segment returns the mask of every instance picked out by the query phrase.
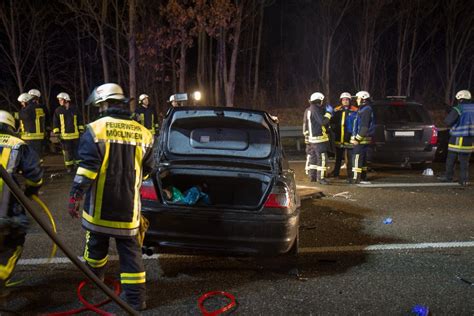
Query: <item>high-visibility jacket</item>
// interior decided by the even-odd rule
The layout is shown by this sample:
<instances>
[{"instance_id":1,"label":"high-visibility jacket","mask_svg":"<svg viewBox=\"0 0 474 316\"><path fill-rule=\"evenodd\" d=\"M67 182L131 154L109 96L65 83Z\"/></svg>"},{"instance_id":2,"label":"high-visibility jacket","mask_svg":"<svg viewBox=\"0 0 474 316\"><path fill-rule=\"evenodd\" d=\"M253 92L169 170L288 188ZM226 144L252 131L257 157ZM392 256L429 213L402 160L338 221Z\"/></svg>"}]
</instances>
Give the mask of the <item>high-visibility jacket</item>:
<instances>
[{"instance_id":1,"label":"high-visibility jacket","mask_svg":"<svg viewBox=\"0 0 474 316\"><path fill-rule=\"evenodd\" d=\"M159 128L159 126L158 117L155 110L151 106L145 107L142 105L138 105L135 111L135 117L137 120L139 122L144 126L154 135Z\"/></svg>"},{"instance_id":2,"label":"high-visibility jacket","mask_svg":"<svg viewBox=\"0 0 474 316\"><path fill-rule=\"evenodd\" d=\"M142 178L150 173L153 167L153 157L152 152L153 136L145 127L130 118L131 112L115 109L109 109L107 115L88 125L80 140L79 149L79 156L81 160L74 181L71 196L81 196L82 192L86 192L82 217L82 226L87 230L116 237L125 236L134 236L138 233L141 213L141 205L139 191L142 182Z\"/></svg>"},{"instance_id":3,"label":"high-visibility jacket","mask_svg":"<svg viewBox=\"0 0 474 316\"><path fill-rule=\"evenodd\" d=\"M353 146L350 141L352 135L353 123L357 114L357 108L352 106L348 107L341 105L334 109L334 114L331 120L331 125L335 135L335 143L337 147L352 148Z\"/></svg>"},{"instance_id":4,"label":"high-visibility jacket","mask_svg":"<svg viewBox=\"0 0 474 316\"><path fill-rule=\"evenodd\" d=\"M0 132L0 163L14 179L17 183L16 175L20 170L25 180L26 186L35 187L39 187L42 183L43 171L41 167L39 158L35 152L22 140L12 135L6 133ZM15 213L18 203L17 199L12 195L0 177L0 217L9 217L17 215Z\"/></svg>"},{"instance_id":5,"label":"high-visibility jacket","mask_svg":"<svg viewBox=\"0 0 474 316\"><path fill-rule=\"evenodd\" d=\"M64 140L78 139L80 135L79 133L84 131L84 127L82 121L82 117L74 106L70 106L67 110L65 106L59 106L55 111L53 119L53 133L60 134L60 138Z\"/></svg>"},{"instance_id":6,"label":"high-visibility jacket","mask_svg":"<svg viewBox=\"0 0 474 316\"><path fill-rule=\"evenodd\" d=\"M360 144L370 144L372 139L373 134L375 129L375 121L372 107L369 105L363 105L358 111L356 117L354 121L353 132L352 138L356 139Z\"/></svg>"},{"instance_id":7,"label":"high-visibility jacket","mask_svg":"<svg viewBox=\"0 0 474 316\"><path fill-rule=\"evenodd\" d=\"M325 106L318 107L315 105L311 105L304 111L303 129L303 133L307 138L309 143L317 143L328 142L329 140L328 132L327 128L329 121L332 117L331 113L327 111Z\"/></svg>"},{"instance_id":8,"label":"high-visibility jacket","mask_svg":"<svg viewBox=\"0 0 474 316\"><path fill-rule=\"evenodd\" d=\"M468 103L461 103L454 107L453 108L445 119L445 123L450 127L450 137L447 150L456 152L467 153L474 152L474 104Z\"/></svg>"},{"instance_id":9,"label":"high-visibility jacket","mask_svg":"<svg viewBox=\"0 0 474 316\"><path fill-rule=\"evenodd\" d=\"M21 109L19 114L20 122L20 128L19 128L21 139L26 140L43 140L45 133L45 114L44 110L41 105L38 104L33 101L29 101L25 107Z\"/></svg>"}]
</instances>

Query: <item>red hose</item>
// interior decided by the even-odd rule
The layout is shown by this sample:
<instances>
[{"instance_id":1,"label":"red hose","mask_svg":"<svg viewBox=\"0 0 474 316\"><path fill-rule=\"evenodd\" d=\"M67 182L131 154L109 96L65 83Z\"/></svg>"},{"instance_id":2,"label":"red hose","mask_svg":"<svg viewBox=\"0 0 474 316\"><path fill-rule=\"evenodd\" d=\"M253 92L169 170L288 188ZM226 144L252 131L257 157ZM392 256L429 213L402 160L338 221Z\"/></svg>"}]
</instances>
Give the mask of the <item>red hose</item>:
<instances>
[{"instance_id":1,"label":"red hose","mask_svg":"<svg viewBox=\"0 0 474 316\"><path fill-rule=\"evenodd\" d=\"M113 316L114 314L109 313L102 310L99 307L109 303L112 299L108 299L104 301L94 304L89 303L83 296L81 292L84 287L89 282L86 280L84 280L79 283L77 290L77 294L79 301L85 306L80 308L72 310L60 312L45 314L45 316L61 316L74 315L88 310L96 313L103 316ZM106 279L105 282L106 283L113 285L114 289L116 295L119 295L121 291L120 283L116 280Z\"/></svg>"},{"instance_id":2,"label":"red hose","mask_svg":"<svg viewBox=\"0 0 474 316\"><path fill-rule=\"evenodd\" d=\"M231 294L227 292L221 291L213 291L206 293L199 298L198 301L198 305L200 309L203 316L216 316L221 314L231 309L236 306L236 302L235 297ZM204 301L213 296L223 296L227 297L230 301L230 303L223 307L217 310L213 311L208 311L204 306Z\"/></svg>"}]
</instances>

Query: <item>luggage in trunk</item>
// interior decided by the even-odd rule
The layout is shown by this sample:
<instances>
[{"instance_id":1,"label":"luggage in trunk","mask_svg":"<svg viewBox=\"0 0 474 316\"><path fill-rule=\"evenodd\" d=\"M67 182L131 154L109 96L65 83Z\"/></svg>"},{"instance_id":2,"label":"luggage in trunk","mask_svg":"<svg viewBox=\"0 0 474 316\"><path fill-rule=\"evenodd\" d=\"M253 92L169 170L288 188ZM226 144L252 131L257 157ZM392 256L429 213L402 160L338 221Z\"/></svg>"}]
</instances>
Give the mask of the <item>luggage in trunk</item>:
<instances>
[{"instance_id":1,"label":"luggage in trunk","mask_svg":"<svg viewBox=\"0 0 474 316\"><path fill-rule=\"evenodd\" d=\"M161 194L164 198L163 189L178 188L182 193L194 186L199 186L209 197L210 203L206 205L203 201L199 201L193 206L201 208L206 207L214 208L257 209L263 202L269 188L271 177L265 173L253 171L249 172L226 170L212 170L177 168L172 169L166 169L161 171L158 178ZM165 200L169 204L180 204Z\"/></svg>"}]
</instances>

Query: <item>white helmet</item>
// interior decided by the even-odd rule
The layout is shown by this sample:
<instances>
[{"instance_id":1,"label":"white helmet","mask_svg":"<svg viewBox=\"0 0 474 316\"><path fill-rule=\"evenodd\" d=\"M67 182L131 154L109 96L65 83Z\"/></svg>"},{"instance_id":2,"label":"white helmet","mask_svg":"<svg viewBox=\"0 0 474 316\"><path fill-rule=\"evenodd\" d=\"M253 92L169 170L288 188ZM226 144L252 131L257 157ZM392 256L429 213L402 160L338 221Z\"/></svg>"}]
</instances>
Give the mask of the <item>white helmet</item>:
<instances>
[{"instance_id":1,"label":"white helmet","mask_svg":"<svg viewBox=\"0 0 474 316\"><path fill-rule=\"evenodd\" d=\"M149 98L150 97L146 94L141 94L139 97L139 101L142 102L145 98Z\"/></svg>"},{"instance_id":2,"label":"white helmet","mask_svg":"<svg viewBox=\"0 0 474 316\"><path fill-rule=\"evenodd\" d=\"M0 110L0 123L6 124L10 126L14 129L15 129L15 120L13 116L8 112L3 110Z\"/></svg>"},{"instance_id":3,"label":"white helmet","mask_svg":"<svg viewBox=\"0 0 474 316\"><path fill-rule=\"evenodd\" d=\"M471 95L470 91L466 90L461 90L456 94L455 98L458 100L463 99L467 100L471 100Z\"/></svg>"},{"instance_id":4,"label":"white helmet","mask_svg":"<svg viewBox=\"0 0 474 316\"><path fill-rule=\"evenodd\" d=\"M346 98L351 99L351 97L352 97L350 93L346 92L343 92L342 94L341 92L340 99Z\"/></svg>"},{"instance_id":5,"label":"white helmet","mask_svg":"<svg viewBox=\"0 0 474 316\"><path fill-rule=\"evenodd\" d=\"M361 100L366 100L370 98L370 94L366 91L360 91L356 93L356 97L359 98L363 99Z\"/></svg>"},{"instance_id":6,"label":"white helmet","mask_svg":"<svg viewBox=\"0 0 474 316\"><path fill-rule=\"evenodd\" d=\"M17 99L19 102L28 102L34 97L31 94L27 93L23 93L22 94L21 93Z\"/></svg>"},{"instance_id":7,"label":"white helmet","mask_svg":"<svg viewBox=\"0 0 474 316\"><path fill-rule=\"evenodd\" d=\"M324 95L323 94L319 92L314 92L316 93L313 93L310 97L309 101L312 102L318 100L322 101L324 99Z\"/></svg>"},{"instance_id":8,"label":"white helmet","mask_svg":"<svg viewBox=\"0 0 474 316\"><path fill-rule=\"evenodd\" d=\"M57 95L57 99L64 99L66 101L71 101L69 94L65 93L66 92L62 92Z\"/></svg>"},{"instance_id":9,"label":"white helmet","mask_svg":"<svg viewBox=\"0 0 474 316\"><path fill-rule=\"evenodd\" d=\"M41 94L39 90L35 89L32 89L28 91L28 95L29 94L36 97L40 98L41 96Z\"/></svg>"},{"instance_id":10,"label":"white helmet","mask_svg":"<svg viewBox=\"0 0 474 316\"><path fill-rule=\"evenodd\" d=\"M100 103L109 100L128 101L124 95L122 88L118 84L112 83L107 83L95 88L91 94L86 102L86 106L92 104L95 106L100 106L99 102Z\"/></svg>"}]
</instances>

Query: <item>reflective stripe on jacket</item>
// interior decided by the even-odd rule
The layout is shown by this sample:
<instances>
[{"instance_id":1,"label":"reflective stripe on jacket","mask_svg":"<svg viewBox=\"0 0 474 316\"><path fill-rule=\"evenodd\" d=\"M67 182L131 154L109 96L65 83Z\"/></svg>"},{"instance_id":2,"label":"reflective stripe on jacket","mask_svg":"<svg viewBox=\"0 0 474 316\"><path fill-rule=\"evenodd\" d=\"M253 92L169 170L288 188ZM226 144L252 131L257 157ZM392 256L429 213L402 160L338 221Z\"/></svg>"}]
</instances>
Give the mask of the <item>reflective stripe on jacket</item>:
<instances>
[{"instance_id":1,"label":"reflective stripe on jacket","mask_svg":"<svg viewBox=\"0 0 474 316\"><path fill-rule=\"evenodd\" d=\"M45 125L45 113L42 107L31 100L25 107L21 109L19 114L20 122L20 131L21 139L28 140L40 140L44 139Z\"/></svg>"},{"instance_id":2,"label":"reflective stripe on jacket","mask_svg":"<svg viewBox=\"0 0 474 316\"><path fill-rule=\"evenodd\" d=\"M450 135L458 137L463 137L474 136L474 104L462 103L453 108L453 111L456 111L459 116L455 124L451 127L450 131Z\"/></svg>"},{"instance_id":3,"label":"reflective stripe on jacket","mask_svg":"<svg viewBox=\"0 0 474 316\"><path fill-rule=\"evenodd\" d=\"M375 123L373 111L371 105L366 105L361 107L357 113L356 117L354 121L353 132L352 138L357 140L361 144L370 144L371 142L375 127Z\"/></svg>"},{"instance_id":4,"label":"reflective stripe on jacket","mask_svg":"<svg viewBox=\"0 0 474 316\"><path fill-rule=\"evenodd\" d=\"M154 135L155 133L159 128L158 118L156 113L152 107L151 106L145 107L142 105L138 105L135 111L135 116L139 123L140 123L144 126Z\"/></svg>"},{"instance_id":5,"label":"reflective stripe on jacket","mask_svg":"<svg viewBox=\"0 0 474 316\"><path fill-rule=\"evenodd\" d=\"M143 176L151 172L153 165L152 147L153 143L153 136L146 128L130 118L130 114L128 111L128 117L124 116L113 117L108 115L88 125L85 132L81 138L79 148L79 154L81 161L74 181L72 193L79 191L83 182L91 181L87 189L82 217L82 224L85 229L114 236L135 236L139 229L141 205L139 191Z\"/></svg>"},{"instance_id":6,"label":"reflective stripe on jacket","mask_svg":"<svg viewBox=\"0 0 474 316\"><path fill-rule=\"evenodd\" d=\"M82 123L82 119L75 107L70 106L67 110L65 106L61 106L56 108L53 119L53 133L60 133L60 138L64 140L79 139L79 133L83 131L84 127Z\"/></svg>"},{"instance_id":7,"label":"reflective stripe on jacket","mask_svg":"<svg viewBox=\"0 0 474 316\"><path fill-rule=\"evenodd\" d=\"M306 109L304 114L303 133L307 138L309 143L320 143L329 141L329 137L327 131L327 126L332 116L329 112L327 112L324 106L319 107L312 105Z\"/></svg>"},{"instance_id":8,"label":"reflective stripe on jacket","mask_svg":"<svg viewBox=\"0 0 474 316\"><path fill-rule=\"evenodd\" d=\"M15 174L19 171L21 171L23 176L26 180L26 186L40 186L42 183L43 172L40 166L39 156L22 140L14 136L8 134L0 133L0 163L14 179L16 182ZM15 197L13 197L0 177L0 217L7 216L12 216L12 214L8 214L13 208L13 203L18 203Z\"/></svg>"}]
</instances>

